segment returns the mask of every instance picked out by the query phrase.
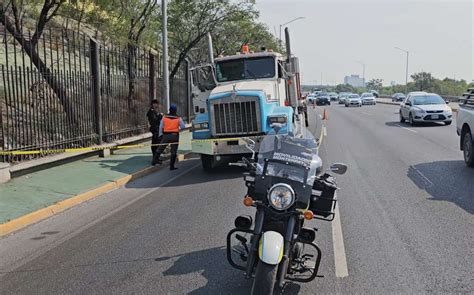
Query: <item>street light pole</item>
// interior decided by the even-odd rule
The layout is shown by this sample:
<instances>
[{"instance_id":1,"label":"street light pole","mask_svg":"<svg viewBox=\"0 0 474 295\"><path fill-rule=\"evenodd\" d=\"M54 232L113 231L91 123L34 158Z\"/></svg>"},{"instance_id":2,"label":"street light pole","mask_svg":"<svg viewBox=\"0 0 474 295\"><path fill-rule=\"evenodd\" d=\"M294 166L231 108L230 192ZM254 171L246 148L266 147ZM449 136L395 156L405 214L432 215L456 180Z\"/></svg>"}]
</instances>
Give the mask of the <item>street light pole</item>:
<instances>
[{"instance_id":1,"label":"street light pole","mask_svg":"<svg viewBox=\"0 0 474 295\"><path fill-rule=\"evenodd\" d=\"M163 80L163 98L165 105L165 111L168 112L170 105L169 81L168 51L167 22L167 0L162 0L162 52Z\"/></svg>"},{"instance_id":2,"label":"street light pole","mask_svg":"<svg viewBox=\"0 0 474 295\"><path fill-rule=\"evenodd\" d=\"M406 53L406 93L405 93L407 96L408 92L408 76L409 60L409 51L398 47L395 47L395 49L397 49Z\"/></svg>"},{"instance_id":3,"label":"street light pole","mask_svg":"<svg viewBox=\"0 0 474 295\"><path fill-rule=\"evenodd\" d=\"M279 27L279 44L281 48L282 45L282 27L295 21L306 18L304 17L298 17L296 18L295 18L283 24L280 24Z\"/></svg>"}]
</instances>

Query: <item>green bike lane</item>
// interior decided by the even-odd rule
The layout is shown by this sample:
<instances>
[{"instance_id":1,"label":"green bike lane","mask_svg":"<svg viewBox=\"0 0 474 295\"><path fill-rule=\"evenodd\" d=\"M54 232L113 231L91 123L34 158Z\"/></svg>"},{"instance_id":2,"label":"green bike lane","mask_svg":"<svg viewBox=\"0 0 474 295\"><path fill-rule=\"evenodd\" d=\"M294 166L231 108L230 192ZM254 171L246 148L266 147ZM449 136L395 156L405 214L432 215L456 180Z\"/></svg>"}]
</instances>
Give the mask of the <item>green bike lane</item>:
<instances>
[{"instance_id":1,"label":"green bike lane","mask_svg":"<svg viewBox=\"0 0 474 295\"><path fill-rule=\"evenodd\" d=\"M98 188L124 177L138 172L150 167L151 157L150 145L141 147L121 149L114 151L113 155L103 158L93 156L25 175L14 179L0 186L0 225L40 209L50 206L59 202ZM181 134L179 149L179 154L188 153L191 149L191 133L187 131Z\"/></svg>"}]
</instances>

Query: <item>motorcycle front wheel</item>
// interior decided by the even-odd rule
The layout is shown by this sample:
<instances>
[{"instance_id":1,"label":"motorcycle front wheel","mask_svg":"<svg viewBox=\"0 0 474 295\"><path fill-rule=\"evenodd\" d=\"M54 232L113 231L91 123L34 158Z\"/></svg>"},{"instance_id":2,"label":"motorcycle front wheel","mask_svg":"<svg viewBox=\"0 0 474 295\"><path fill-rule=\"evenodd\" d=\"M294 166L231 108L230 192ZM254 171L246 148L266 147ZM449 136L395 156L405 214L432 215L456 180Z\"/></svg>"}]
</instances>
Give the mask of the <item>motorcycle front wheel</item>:
<instances>
[{"instance_id":1,"label":"motorcycle front wheel","mask_svg":"<svg viewBox=\"0 0 474 295\"><path fill-rule=\"evenodd\" d=\"M272 265L262 262L264 261L259 261L256 269L254 281L252 287L251 294L254 295L260 294L265 295L273 295L276 279L278 269L278 265Z\"/></svg>"}]
</instances>

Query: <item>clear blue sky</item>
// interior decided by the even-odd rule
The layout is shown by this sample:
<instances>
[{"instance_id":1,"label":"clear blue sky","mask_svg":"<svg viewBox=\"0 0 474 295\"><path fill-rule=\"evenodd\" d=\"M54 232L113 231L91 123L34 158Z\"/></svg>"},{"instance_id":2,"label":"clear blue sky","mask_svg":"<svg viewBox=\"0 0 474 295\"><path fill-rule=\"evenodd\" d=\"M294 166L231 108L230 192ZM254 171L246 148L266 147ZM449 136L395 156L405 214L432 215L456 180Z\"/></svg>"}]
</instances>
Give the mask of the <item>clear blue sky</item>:
<instances>
[{"instance_id":1,"label":"clear blue sky","mask_svg":"<svg viewBox=\"0 0 474 295\"><path fill-rule=\"evenodd\" d=\"M268 25L270 31L279 35L279 25L299 16L306 17L289 25L292 36L293 50L300 58L300 63L304 84L313 84L316 79L319 83L323 72L323 84L342 83L344 75L355 74L362 75L362 66L355 61L362 61L366 64L365 79L382 78L385 84L395 81L404 85L406 54L393 48L397 46L410 51L409 73L418 72L422 70L431 72L437 78L448 77L470 81L474 79L474 39L473 28L474 0L257 0L257 7L260 12L260 20Z\"/></svg>"}]
</instances>

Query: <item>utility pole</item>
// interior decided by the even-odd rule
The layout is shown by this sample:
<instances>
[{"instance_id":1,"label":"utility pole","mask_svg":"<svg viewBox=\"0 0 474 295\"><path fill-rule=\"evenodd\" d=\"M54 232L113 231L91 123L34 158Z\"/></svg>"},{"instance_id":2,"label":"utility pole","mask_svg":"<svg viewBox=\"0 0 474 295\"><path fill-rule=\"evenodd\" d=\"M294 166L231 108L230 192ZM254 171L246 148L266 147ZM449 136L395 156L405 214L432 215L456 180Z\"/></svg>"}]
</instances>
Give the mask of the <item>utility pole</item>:
<instances>
[{"instance_id":1,"label":"utility pole","mask_svg":"<svg viewBox=\"0 0 474 295\"><path fill-rule=\"evenodd\" d=\"M168 112L170 105L169 81L169 76L168 53L168 41L167 32L168 34L167 25L167 0L162 0L162 39L163 37L162 44L163 50L162 54L163 76L163 97L165 104L166 112Z\"/></svg>"},{"instance_id":2,"label":"utility pole","mask_svg":"<svg viewBox=\"0 0 474 295\"><path fill-rule=\"evenodd\" d=\"M408 92L408 74L409 58L409 51L398 47L395 47L395 49L397 49L406 53L406 93L405 93L407 96Z\"/></svg>"},{"instance_id":3,"label":"utility pole","mask_svg":"<svg viewBox=\"0 0 474 295\"><path fill-rule=\"evenodd\" d=\"M355 61L358 63L362 65L363 69L363 76L362 74L363 78L363 87L365 87L365 66L366 66L364 62L362 61Z\"/></svg>"},{"instance_id":4,"label":"utility pole","mask_svg":"<svg viewBox=\"0 0 474 295\"><path fill-rule=\"evenodd\" d=\"M323 74L321 71L321 81L320 79L321 83L321 87L323 84Z\"/></svg>"}]
</instances>

